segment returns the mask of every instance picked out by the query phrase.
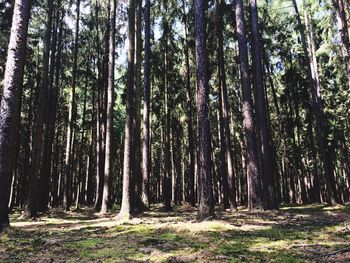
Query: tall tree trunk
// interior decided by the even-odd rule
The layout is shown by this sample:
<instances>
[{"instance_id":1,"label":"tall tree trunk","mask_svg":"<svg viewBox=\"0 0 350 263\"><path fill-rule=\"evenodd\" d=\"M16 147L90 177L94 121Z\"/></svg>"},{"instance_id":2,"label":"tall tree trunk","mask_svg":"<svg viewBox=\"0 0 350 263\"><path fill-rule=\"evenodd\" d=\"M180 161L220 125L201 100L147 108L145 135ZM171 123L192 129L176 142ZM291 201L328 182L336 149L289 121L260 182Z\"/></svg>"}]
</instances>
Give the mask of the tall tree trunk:
<instances>
[{"instance_id":1,"label":"tall tree trunk","mask_svg":"<svg viewBox=\"0 0 350 263\"><path fill-rule=\"evenodd\" d=\"M225 161L227 171L228 189L228 194L230 206L231 209L235 210L237 209L236 194L236 185L233 164L233 155L231 139L230 127L229 123L228 98L226 81L225 62L224 50L223 27L223 10L225 3L223 0L218 0L217 5L217 26L218 48L218 59L219 71L220 85L219 89L221 100L222 115L220 120L224 130L224 137L222 141L224 141Z\"/></svg>"},{"instance_id":2,"label":"tall tree trunk","mask_svg":"<svg viewBox=\"0 0 350 263\"><path fill-rule=\"evenodd\" d=\"M8 206L13 168L14 164L15 146L18 139L17 137L18 123L20 112L20 103L22 91L25 56L31 1L21 0L16 0L15 2L11 30L10 42L9 42L6 66L4 78L4 85L2 98L0 106L0 232L9 225Z\"/></svg>"},{"instance_id":3,"label":"tall tree trunk","mask_svg":"<svg viewBox=\"0 0 350 263\"><path fill-rule=\"evenodd\" d=\"M113 99L114 81L115 49L115 38L116 6L116 0L111 0L109 9L110 15L109 47L108 70L108 85L107 108L107 121L106 132L105 155L104 178L104 184L102 201L102 205L100 213L104 215L107 211L109 203L109 186L111 171L111 151L112 147L111 142L113 123Z\"/></svg>"},{"instance_id":4,"label":"tall tree trunk","mask_svg":"<svg viewBox=\"0 0 350 263\"><path fill-rule=\"evenodd\" d=\"M126 219L130 218L132 209L131 204L131 181L132 177L131 170L131 166L134 162L134 157L132 153L133 142L132 139L132 134L134 111L133 101L134 93L134 76L135 68L134 70L135 52L135 0L129 0L128 19L128 37L129 41L128 54L128 61L127 84L127 92L126 109L125 140L124 150L123 173L123 179L122 200L121 209L119 215L120 218Z\"/></svg>"},{"instance_id":5,"label":"tall tree trunk","mask_svg":"<svg viewBox=\"0 0 350 263\"><path fill-rule=\"evenodd\" d=\"M53 28L53 35L51 43L51 50L50 65L48 86L47 105L46 107L47 109L45 124L45 138L44 143L43 158L41 166L40 175L40 186L41 190L40 201L40 211L44 211L47 209L49 201L49 187L51 171L52 149L54 138L57 104L55 100L54 82L56 62L57 41L60 21L61 19L61 13L59 8L60 6L60 0L55 7L55 22Z\"/></svg>"},{"instance_id":6,"label":"tall tree trunk","mask_svg":"<svg viewBox=\"0 0 350 263\"><path fill-rule=\"evenodd\" d=\"M80 0L76 0L76 14L75 35L74 40L73 61L72 82L72 86L70 95L69 108L68 122L67 133L66 138L67 138L66 142L65 161L64 168L65 172L64 179L64 198L63 205L65 210L68 211L71 204L71 198L70 184L72 176L71 172L72 164L73 144L75 125L76 113L76 102L75 93L77 78L77 66L78 44L79 32L80 10Z\"/></svg>"},{"instance_id":7,"label":"tall tree trunk","mask_svg":"<svg viewBox=\"0 0 350 263\"><path fill-rule=\"evenodd\" d=\"M252 41L252 58L254 71L253 80L256 91L257 127L258 125L259 143L259 150L261 158L262 170L261 172L263 181L264 205L264 209L269 210L278 208L278 204L276 198L273 163L272 159L273 156L269 139L268 123L267 116L266 102L264 88L263 72L262 61L261 48L259 26L257 5L256 0L250 0L250 10Z\"/></svg>"},{"instance_id":8,"label":"tall tree trunk","mask_svg":"<svg viewBox=\"0 0 350 263\"><path fill-rule=\"evenodd\" d=\"M326 140L327 136L325 128L323 107L321 95L320 90L320 86L317 67L317 62L315 54L311 54L314 45L311 33L313 32L308 22L308 15L306 10L305 13L305 24L308 28L308 34L305 33L305 29L302 23L296 0L292 0L293 5L296 13L299 27L299 31L301 39L308 75L312 98L313 112L315 117L316 125L316 132L318 139L318 144L321 158L324 170L324 176L326 183L327 199L330 204L335 204L335 193L331 186L332 176L333 178L330 167L330 161L326 151L326 147L327 143ZM310 49L308 52L308 44Z\"/></svg>"},{"instance_id":9,"label":"tall tree trunk","mask_svg":"<svg viewBox=\"0 0 350 263\"><path fill-rule=\"evenodd\" d=\"M318 138L318 142L325 175L325 178L328 202L333 205L337 202L341 202L338 198L335 179L331 167L332 167L330 155L327 150L327 141L328 133L326 125L323 107L323 103L321 95L321 89L318 70L315 45L312 26L309 21L308 14L308 9L309 8L305 7L305 23L307 31L307 40L309 49L310 59L310 65L312 81L313 84L312 95L314 111L316 122L316 131Z\"/></svg>"},{"instance_id":10,"label":"tall tree trunk","mask_svg":"<svg viewBox=\"0 0 350 263\"><path fill-rule=\"evenodd\" d=\"M134 97L135 113L133 123L134 128L133 141L135 156L133 167L133 171L134 177L133 176L135 190L134 201L134 207L135 211L142 211L144 208L141 201L142 189L141 159L141 116L140 107L141 85L141 77L142 55L142 16L142 0L138 0L135 7L136 9L135 22L136 30L135 35L136 39L135 44L136 49L135 54L135 93Z\"/></svg>"},{"instance_id":11,"label":"tall tree trunk","mask_svg":"<svg viewBox=\"0 0 350 263\"><path fill-rule=\"evenodd\" d=\"M184 42L185 48L184 52L185 56L185 68L186 88L187 110L187 122L188 156L189 160L188 167L188 201L190 202L191 206L195 206L195 173L195 143L193 131L193 112L192 103L193 97L191 87L191 80L190 63L189 54L188 31L188 16L186 12L186 0L181 1L183 5L184 25Z\"/></svg>"},{"instance_id":12,"label":"tall tree trunk","mask_svg":"<svg viewBox=\"0 0 350 263\"><path fill-rule=\"evenodd\" d=\"M40 167L42 158L43 146L44 122L44 116L47 110L47 105L49 82L49 68L50 48L52 24L53 8L53 0L47 0L48 6L45 29L44 40L43 63L41 83L39 90L37 106L36 112L37 111L33 134L33 138L30 173L28 183L28 189L27 202L23 216L25 218L36 217L39 203L39 191Z\"/></svg>"},{"instance_id":13,"label":"tall tree trunk","mask_svg":"<svg viewBox=\"0 0 350 263\"><path fill-rule=\"evenodd\" d=\"M245 134L247 158L247 171L248 193L248 208L251 210L257 208L262 208L262 190L260 174L258 168L258 164L255 129L254 122L253 107L252 92L250 83L247 41L245 29L244 16L244 9L243 0L236 0L235 12L236 14L236 26L239 48L240 66L241 80L243 99L243 125Z\"/></svg>"},{"instance_id":14,"label":"tall tree trunk","mask_svg":"<svg viewBox=\"0 0 350 263\"><path fill-rule=\"evenodd\" d=\"M342 47L342 52L345 64L346 64L346 75L348 80L348 84L350 88L350 44L348 28L348 22L347 20L345 8L346 8L345 4L343 0L332 0L333 7L335 8L337 17L337 24L340 35Z\"/></svg>"},{"instance_id":15,"label":"tall tree trunk","mask_svg":"<svg viewBox=\"0 0 350 263\"><path fill-rule=\"evenodd\" d=\"M150 88L151 66L151 60L150 37L151 30L150 19L150 0L145 0L145 11L144 16L145 26L144 30L145 34L144 42L145 40L144 67L144 88L143 111L143 129L142 152L142 197L141 197L144 208L149 208L149 190L150 168L151 163L150 156Z\"/></svg>"},{"instance_id":16,"label":"tall tree trunk","mask_svg":"<svg viewBox=\"0 0 350 263\"><path fill-rule=\"evenodd\" d=\"M208 62L206 44L206 22L205 16L206 2L202 0L195 0L194 8L195 12L195 33L196 55L196 65L198 92L197 107L198 115L199 137L199 204L197 218L200 220L215 216L214 207L212 188L211 161L211 140L209 114L209 96L208 73Z\"/></svg>"}]
</instances>

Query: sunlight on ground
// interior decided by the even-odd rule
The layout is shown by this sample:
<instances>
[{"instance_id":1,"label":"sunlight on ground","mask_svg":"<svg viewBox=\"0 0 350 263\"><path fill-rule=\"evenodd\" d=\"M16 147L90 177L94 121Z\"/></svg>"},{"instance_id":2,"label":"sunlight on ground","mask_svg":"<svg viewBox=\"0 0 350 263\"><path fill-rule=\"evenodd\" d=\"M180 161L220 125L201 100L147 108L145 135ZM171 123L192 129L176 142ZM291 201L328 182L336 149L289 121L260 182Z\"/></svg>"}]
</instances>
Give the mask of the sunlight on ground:
<instances>
[{"instance_id":1,"label":"sunlight on ground","mask_svg":"<svg viewBox=\"0 0 350 263\"><path fill-rule=\"evenodd\" d=\"M250 212L241 210L231 213L218 208L218 218L214 221L196 222L196 210L190 207L178 207L171 213L162 212L160 206L154 206L150 212L145 213L126 222L118 221L114 218L115 214L100 217L89 209L66 213L59 210L54 210L35 221L18 221L19 214L14 214L12 220L12 226L0 239L0 262L121 262L243 262L350 262L350 206L327 207L323 205L309 205L307 206L285 206L280 211L266 212Z\"/></svg>"}]
</instances>

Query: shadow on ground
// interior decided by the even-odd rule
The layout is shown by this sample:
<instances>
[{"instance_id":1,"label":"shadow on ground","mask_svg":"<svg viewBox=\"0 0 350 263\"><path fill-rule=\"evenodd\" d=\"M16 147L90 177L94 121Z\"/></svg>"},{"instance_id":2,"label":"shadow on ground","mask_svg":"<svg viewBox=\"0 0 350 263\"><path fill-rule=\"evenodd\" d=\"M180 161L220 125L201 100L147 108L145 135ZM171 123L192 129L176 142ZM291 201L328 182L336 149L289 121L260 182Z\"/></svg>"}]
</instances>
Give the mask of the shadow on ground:
<instances>
[{"instance_id":1,"label":"shadow on ground","mask_svg":"<svg viewBox=\"0 0 350 263\"><path fill-rule=\"evenodd\" d=\"M18 221L18 214L13 215L12 226L0 239L0 262L350 262L350 206L329 207L322 205L283 207L280 211L270 212L250 212L242 210L232 213L217 209L218 219L204 222L195 222L196 210L188 206L177 207L170 213L161 212L161 206L154 206L151 211L140 215L126 223L117 222L113 219L114 214L101 218L89 209L83 209L67 213L57 210L50 211L48 215L44 215L37 221Z\"/></svg>"}]
</instances>

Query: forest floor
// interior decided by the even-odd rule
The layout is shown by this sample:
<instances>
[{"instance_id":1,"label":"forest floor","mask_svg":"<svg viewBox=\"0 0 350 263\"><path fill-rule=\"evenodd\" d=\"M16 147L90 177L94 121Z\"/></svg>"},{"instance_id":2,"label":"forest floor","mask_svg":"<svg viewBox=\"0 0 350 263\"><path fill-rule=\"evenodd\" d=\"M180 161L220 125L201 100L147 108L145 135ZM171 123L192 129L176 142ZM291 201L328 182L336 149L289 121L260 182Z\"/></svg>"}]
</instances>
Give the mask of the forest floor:
<instances>
[{"instance_id":1,"label":"forest floor","mask_svg":"<svg viewBox=\"0 0 350 263\"><path fill-rule=\"evenodd\" d=\"M82 209L66 213L59 210L53 210L34 221L18 221L19 212L12 215L12 225L0 238L0 262L141 262L300 262L350 262L350 206L342 206L330 207L322 205L296 206L282 207L280 211L268 212L250 212L243 210L232 213L217 209L218 219L202 222L196 222L196 210L188 206L176 207L173 212L169 213L162 212L161 207L157 205L152 207L151 211L143 214L127 222L119 222L114 219L115 213L101 218L90 209Z\"/></svg>"}]
</instances>

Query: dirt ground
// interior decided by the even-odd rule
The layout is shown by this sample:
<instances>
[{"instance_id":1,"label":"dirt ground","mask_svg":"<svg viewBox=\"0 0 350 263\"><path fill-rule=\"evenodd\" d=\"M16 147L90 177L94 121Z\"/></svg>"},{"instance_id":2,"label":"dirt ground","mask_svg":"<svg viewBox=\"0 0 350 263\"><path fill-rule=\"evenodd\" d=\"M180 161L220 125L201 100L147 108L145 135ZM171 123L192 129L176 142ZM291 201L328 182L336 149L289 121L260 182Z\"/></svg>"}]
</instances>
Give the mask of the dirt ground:
<instances>
[{"instance_id":1,"label":"dirt ground","mask_svg":"<svg viewBox=\"0 0 350 263\"><path fill-rule=\"evenodd\" d=\"M127 222L118 221L114 218L117 213L112 213L104 217L100 217L88 208L65 213L60 210L53 210L36 220L24 221L19 221L20 212L13 214L11 227L0 237L0 262L147 262L291 262L350 262L350 206L341 206L331 207L320 205L282 207L280 211L268 212L249 212L243 209L236 212L230 212L217 208L217 219L203 222L196 222L196 210L188 206L177 206L172 213L163 213L160 205L155 205L149 212L141 214Z\"/></svg>"}]
</instances>

